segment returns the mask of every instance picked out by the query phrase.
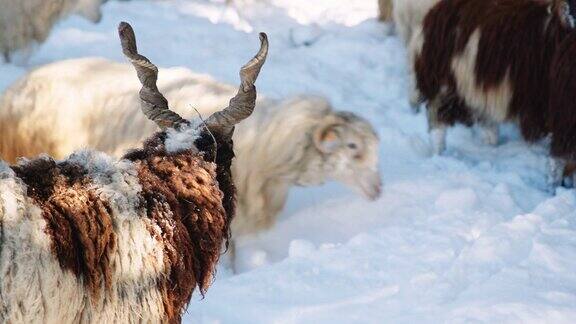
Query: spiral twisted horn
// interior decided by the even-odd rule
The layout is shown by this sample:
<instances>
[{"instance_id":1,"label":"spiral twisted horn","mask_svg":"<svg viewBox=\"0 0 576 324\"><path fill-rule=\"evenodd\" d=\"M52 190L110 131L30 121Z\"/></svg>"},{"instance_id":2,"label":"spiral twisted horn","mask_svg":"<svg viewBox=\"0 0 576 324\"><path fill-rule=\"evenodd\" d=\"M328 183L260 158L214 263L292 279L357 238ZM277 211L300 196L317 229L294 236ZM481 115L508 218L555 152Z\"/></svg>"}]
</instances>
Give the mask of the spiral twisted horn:
<instances>
[{"instance_id":1,"label":"spiral twisted horn","mask_svg":"<svg viewBox=\"0 0 576 324\"><path fill-rule=\"evenodd\" d=\"M264 32L259 34L261 45L259 51L250 61L241 68L240 73L241 82L237 95L230 100L229 106L221 111L215 113L206 120L207 125L211 131L218 132L222 134L231 136L234 126L251 115L255 107L256 99L256 89L254 85L262 67L266 60L269 46L267 36Z\"/></svg>"},{"instance_id":2,"label":"spiral twisted horn","mask_svg":"<svg viewBox=\"0 0 576 324\"><path fill-rule=\"evenodd\" d=\"M167 100L159 91L156 83L158 78L158 68L146 57L138 53L135 34L133 28L127 22L121 22L118 27L118 31L121 42L124 55L130 60L136 70L139 79L142 85L140 92L141 108L143 112L148 118L156 123L161 129L172 128L176 128L183 124L189 123L179 115L169 109Z\"/></svg>"}]
</instances>

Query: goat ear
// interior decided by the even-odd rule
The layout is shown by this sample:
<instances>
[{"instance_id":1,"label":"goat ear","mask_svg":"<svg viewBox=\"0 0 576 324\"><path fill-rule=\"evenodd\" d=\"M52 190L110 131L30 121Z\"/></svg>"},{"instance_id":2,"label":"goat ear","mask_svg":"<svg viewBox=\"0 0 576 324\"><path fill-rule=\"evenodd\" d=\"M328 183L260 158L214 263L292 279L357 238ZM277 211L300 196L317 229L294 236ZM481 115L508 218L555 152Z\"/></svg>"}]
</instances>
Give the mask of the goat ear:
<instances>
[{"instance_id":1,"label":"goat ear","mask_svg":"<svg viewBox=\"0 0 576 324\"><path fill-rule=\"evenodd\" d=\"M332 153L341 146L342 142L338 130L338 124L331 123L327 123L317 127L314 131L313 138L314 144L317 149L324 154L328 154Z\"/></svg>"}]
</instances>

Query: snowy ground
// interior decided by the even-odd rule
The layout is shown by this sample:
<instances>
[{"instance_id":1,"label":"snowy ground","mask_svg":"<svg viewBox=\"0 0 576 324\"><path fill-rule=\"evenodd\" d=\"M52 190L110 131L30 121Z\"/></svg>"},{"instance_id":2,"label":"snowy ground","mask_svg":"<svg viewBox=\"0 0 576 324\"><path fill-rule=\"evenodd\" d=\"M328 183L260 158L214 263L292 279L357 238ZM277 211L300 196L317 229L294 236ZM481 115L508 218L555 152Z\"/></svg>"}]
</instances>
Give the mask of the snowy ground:
<instances>
[{"instance_id":1,"label":"snowy ground","mask_svg":"<svg viewBox=\"0 0 576 324\"><path fill-rule=\"evenodd\" d=\"M328 96L337 108L352 110L372 120L381 137L381 163L386 187L382 199L370 204L338 184L292 191L288 207L278 225L260 236L245 239L240 249L241 273L233 276L226 267L220 267L216 281L204 299L195 296L184 319L191 323L383 323L494 322L575 323L576 319L576 191L558 189L553 195L546 186L547 161L545 145L524 145L514 127L504 126L500 147L490 147L482 143L472 129L456 128L449 133L447 155L430 158L424 114L411 115L407 102L404 50L398 38L387 36L387 27L376 22L376 0L282 0L240 1L242 17L216 0L107 2L102 23L96 26L75 17L62 22L49 39L23 66L0 65L0 90L34 66L66 58L98 55L122 61L115 27L120 20L131 21L138 35L141 51L161 66L183 65L236 85L238 68L258 47L256 31L268 31L271 43L270 57L258 82L260 92L274 98L300 93L313 93Z\"/></svg>"}]
</instances>

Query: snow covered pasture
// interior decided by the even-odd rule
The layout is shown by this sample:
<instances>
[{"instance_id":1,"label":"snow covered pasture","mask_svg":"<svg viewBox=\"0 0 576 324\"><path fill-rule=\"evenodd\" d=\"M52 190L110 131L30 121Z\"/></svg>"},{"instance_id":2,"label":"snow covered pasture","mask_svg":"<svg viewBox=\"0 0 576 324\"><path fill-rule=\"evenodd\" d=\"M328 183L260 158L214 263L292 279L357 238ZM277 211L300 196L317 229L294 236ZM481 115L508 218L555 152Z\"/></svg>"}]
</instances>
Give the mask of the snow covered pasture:
<instances>
[{"instance_id":1,"label":"snow covered pasture","mask_svg":"<svg viewBox=\"0 0 576 324\"><path fill-rule=\"evenodd\" d=\"M0 90L35 66L67 58L94 56L123 60L115 28L120 19L131 22L138 33L140 48L157 64L166 68L177 63L235 85L239 66L256 50L255 32L266 31L270 39L270 55L258 83L259 93L278 98L305 92L329 97L337 108L355 111L373 122L382 140L381 163L386 188L381 199L371 204L337 184L294 190L280 223L267 233L243 239L239 247L240 273L234 276L224 263L205 299L194 298L184 319L190 323L440 323L484 322L489 323L576 323L576 190L548 189L546 143L526 145L512 125L504 126L499 147L484 145L474 130L458 127L449 132L447 155L430 157L425 114L413 115L408 107L405 53L399 38L388 36L387 27L376 22L377 0L236 0L241 15L224 6L224 0L151 1L107 2L102 23L95 26L76 17L67 18L54 30L49 40L22 65L0 65Z\"/></svg>"}]
</instances>

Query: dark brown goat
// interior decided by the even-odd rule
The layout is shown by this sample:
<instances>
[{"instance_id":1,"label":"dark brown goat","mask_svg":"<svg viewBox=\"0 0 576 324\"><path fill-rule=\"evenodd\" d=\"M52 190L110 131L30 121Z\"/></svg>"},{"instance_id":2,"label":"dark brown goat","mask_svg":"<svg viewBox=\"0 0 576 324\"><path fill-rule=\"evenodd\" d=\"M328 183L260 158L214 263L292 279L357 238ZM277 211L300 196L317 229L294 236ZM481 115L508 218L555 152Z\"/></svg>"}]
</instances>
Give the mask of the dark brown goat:
<instances>
[{"instance_id":1,"label":"dark brown goat","mask_svg":"<svg viewBox=\"0 0 576 324\"><path fill-rule=\"evenodd\" d=\"M234 156L232 138L235 125L250 115L255 107L256 91L254 84L267 55L268 45L266 36L261 34L261 50L240 72L242 83L236 96L232 98L228 107L195 125L170 110L167 101L156 86L158 70L147 58L138 54L134 32L128 23L121 23L119 29L124 53L134 65L142 85L140 95L143 113L164 129L147 140L142 149L132 151L119 161L114 161L102 153L81 151L60 162L44 157L9 166L0 161L0 311L0 322L56 322L119 323L139 322L166 323L180 322L183 313L196 287L203 295L211 284L222 246L229 238L229 227L234 214L236 192L229 169Z\"/></svg>"},{"instance_id":2,"label":"dark brown goat","mask_svg":"<svg viewBox=\"0 0 576 324\"><path fill-rule=\"evenodd\" d=\"M442 153L445 143L445 129L457 123L469 125L477 122L491 126L506 121L517 121L523 136L528 141L538 140L550 132L547 122L547 113L550 96L549 91L551 62L561 43L569 34L573 27L569 3L561 0L548 1L528 0L445 0L440 2L427 14L420 35L412 49L418 91L427 104L430 129L436 137L433 148L435 153Z\"/></svg>"}]
</instances>

